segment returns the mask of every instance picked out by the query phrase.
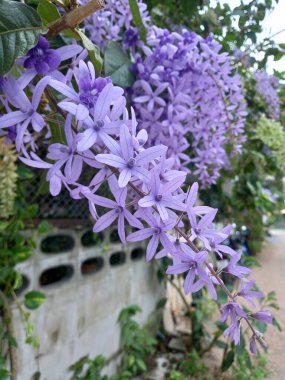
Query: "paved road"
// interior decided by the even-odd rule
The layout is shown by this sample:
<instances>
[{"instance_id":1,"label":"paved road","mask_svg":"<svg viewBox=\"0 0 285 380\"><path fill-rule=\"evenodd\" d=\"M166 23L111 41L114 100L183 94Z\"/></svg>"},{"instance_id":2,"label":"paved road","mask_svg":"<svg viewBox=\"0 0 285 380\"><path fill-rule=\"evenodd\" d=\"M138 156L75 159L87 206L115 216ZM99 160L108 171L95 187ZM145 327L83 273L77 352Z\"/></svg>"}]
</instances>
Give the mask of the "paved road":
<instances>
[{"instance_id":1,"label":"paved road","mask_svg":"<svg viewBox=\"0 0 285 380\"><path fill-rule=\"evenodd\" d=\"M274 290L276 293L280 310L274 311L274 314L282 327L283 331L279 332L275 327L269 326L265 337L270 346L269 353L269 363L270 375L266 378L269 380L285 380L285 230L274 230L261 254L258 256L263 267L254 269L253 277L256 278L258 285L262 291L267 292Z\"/></svg>"}]
</instances>

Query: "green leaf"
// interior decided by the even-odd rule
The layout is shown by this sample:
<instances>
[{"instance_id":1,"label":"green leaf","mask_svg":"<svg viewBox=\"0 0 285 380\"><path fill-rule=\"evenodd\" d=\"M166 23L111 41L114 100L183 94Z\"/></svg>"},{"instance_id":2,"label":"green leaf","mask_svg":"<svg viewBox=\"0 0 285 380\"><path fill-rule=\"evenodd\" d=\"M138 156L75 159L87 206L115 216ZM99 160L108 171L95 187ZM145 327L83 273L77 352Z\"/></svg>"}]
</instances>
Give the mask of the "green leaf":
<instances>
[{"instance_id":1,"label":"green leaf","mask_svg":"<svg viewBox=\"0 0 285 380\"><path fill-rule=\"evenodd\" d=\"M147 369L146 365L142 359L137 359L136 361L137 365L140 370L145 372Z\"/></svg>"},{"instance_id":2,"label":"green leaf","mask_svg":"<svg viewBox=\"0 0 285 380\"><path fill-rule=\"evenodd\" d=\"M282 331L282 327L281 326L278 322L275 317L273 317L272 322L273 326L275 326L278 330L280 333Z\"/></svg>"},{"instance_id":3,"label":"green leaf","mask_svg":"<svg viewBox=\"0 0 285 380\"><path fill-rule=\"evenodd\" d=\"M195 12L196 11L200 1L198 0L190 0L192 1L186 0L181 0L181 4L184 12L187 17L192 17Z\"/></svg>"},{"instance_id":4,"label":"green leaf","mask_svg":"<svg viewBox=\"0 0 285 380\"><path fill-rule=\"evenodd\" d=\"M142 20L138 5L136 0L129 0L129 4L132 15L133 16L133 20L136 26L139 28L140 32L140 36L143 42L144 41L146 44L147 30Z\"/></svg>"},{"instance_id":5,"label":"green leaf","mask_svg":"<svg viewBox=\"0 0 285 380\"><path fill-rule=\"evenodd\" d=\"M40 305L44 303L45 299L46 298L44 294L38 291L31 291L27 293L26 292L24 303L27 308L32 310L37 309Z\"/></svg>"},{"instance_id":6,"label":"green leaf","mask_svg":"<svg viewBox=\"0 0 285 380\"><path fill-rule=\"evenodd\" d=\"M234 362L235 352L231 350L231 351L228 352L222 363L222 372L224 372L228 370L233 363Z\"/></svg>"},{"instance_id":7,"label":"green leaf","mask_svg":"<svg viewBox=\"0 0 285 380\"><path fill-rule=\"evenodd\" d=\"M43 30L41 27L41 19L34 9L20 2L5 0L0 0L1 17L0 28L0 77L10 70L14 63L17 57L25 55L27 51L35 46L37 42L38 36Z\"/></svg>"},{"instance_id":8,"label":"green leaf","mask_svg":"<svg viewBox=\"0 0 285 380\"><path fill-rule=\"evenodd\" d=\"M55 21L61 17L61 16L56 5L52 3L48 0L39 0L39 4L37 10L37 11L41 18L43 23L43 25L47 25Z\"/></svg>"},{"instance_id":9,"label":"green leaf","mask_svg":"<svg viewBox=\"0 0 285 380\"><path fill-rule=\"evenodd\" d=\"M100 50L98 46L94 44L93 43L82 31L78 30L77 31L81 39L83 45L87 50L89 54L89 56L91 60L94 65L95 69L97 75L100 75L103 65L103 61L101 56L100 55Z\"/></svg>"},{"instance_id":10,"label":"green leaf","mask_svg":"<svg viewBox=\"0 0 285 380\"><path fill-rule=\"evenodd\" d=\"M48 233L51 229L52 228L51 224L46 221L42 221L38 226L38 231L40 234L44 234Z\"/></svg>"},{"instance_id":11,"label":"green leaf","mask_svg":"<svg viewBox=\"0 0 285 380\"><path fill-rule=\"evenodd\" d=\"M135 79L133 75L129 70L129 67L131 63L128 57L117 43L113 42L109 42L109 43L105 52L104 61L104 68L106 76L110 76L114 84L118 85L122 87L127 87L132 85Z\"/></svg>"}]
</instances>

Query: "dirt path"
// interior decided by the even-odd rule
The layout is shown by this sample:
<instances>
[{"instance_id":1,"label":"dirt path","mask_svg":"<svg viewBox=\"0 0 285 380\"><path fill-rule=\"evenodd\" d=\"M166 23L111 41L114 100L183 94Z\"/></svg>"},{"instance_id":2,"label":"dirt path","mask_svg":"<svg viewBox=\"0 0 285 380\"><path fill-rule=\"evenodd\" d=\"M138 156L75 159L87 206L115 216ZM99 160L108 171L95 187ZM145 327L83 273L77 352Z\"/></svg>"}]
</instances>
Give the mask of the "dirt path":
<instances>
[{"instance_id":1,"label":"dirt path","mask_svg":"<svg viewBox=\"0 0 285 380\"><path fill-rule=\"evenodd\" d=\"M256 278L258 285L262 291L267 292L274 290L276 293L280 310L274 311L274 313L283 330L282 333L272 326L270 325L266 333L266 339L270 347L269 352L269 367L271 374L266 378L269 380L285 380L285 230L274 230L271 237L268 240L266 246L263 251L258 257L263 267L254 269L253 277Z\"/></svg>"}]
</instances>

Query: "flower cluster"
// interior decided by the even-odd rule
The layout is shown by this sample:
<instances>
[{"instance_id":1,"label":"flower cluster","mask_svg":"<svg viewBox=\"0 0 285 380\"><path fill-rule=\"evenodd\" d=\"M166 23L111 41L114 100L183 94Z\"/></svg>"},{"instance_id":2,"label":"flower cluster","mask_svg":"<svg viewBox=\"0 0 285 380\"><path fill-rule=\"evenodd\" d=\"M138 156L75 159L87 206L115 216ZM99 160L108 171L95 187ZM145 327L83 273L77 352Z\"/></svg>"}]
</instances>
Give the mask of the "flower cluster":
<instances>
[{"instance_id":1,"label":"flower cluster","mask_svg":"<svg viewBox=\"0 0 285 380\"><path fill-rule=\"evenodd\" d=\"M250 274L250 270L238 264L242 254L234 251L223 243L230 233L230 226L217 231L213 223L217 210L210 207L197 205L198 187L196 182L186 190L184 184L186 172L178 170L175 160L168 158L168 148L164 143L148 142L152 138L146 129L138 126L134 110L128 111L123 89L114 85L109 78L96 77L93 65L75 57L73 66L64 74L58 75L52 69L47 76L34 78L34 68L29 68L17 79L8 76L2 80L1 89L3 95L0 100L8 113L0 117L0 124L3 134L9 134L11 127L14 131L16 146L21 161L31 167L46 170L46 179L49 183L51 195L55 196L59 194L64 186L73 199L85 199L89 206L90 212L94 220L94 232L102 231L112 224L117 224L119 236L122 242L147 241L146 260L158 259L168 255L174 260L167 270L170 275L185 274L184 293L196 292L206 287L213 299L217 299L216 287L223 288L230 300L222 309L222 319L226 320L230 315L231 323L225 334L238 343L241 320L250 324L249 318L255 317L246 313L237 303L237 297L251 298L254 294L250 289L252 285L246 276ZM215 255L228 257L229 265L222 270L240 279L242 286L237 294L232 294L227 290L216 267L208 262ZM54 135L54 128L50 127L57 123L62 132L62 136ZM100 189L103 183L108 183L109 193ZM252 328L253 340L259 339L258 332ZM91 180L85 179L84 172L92 174ZM16 91L17 97L11 95Z\"/></svg>"},{"instance_id":2,"label":"flower cluster","mask_svg":"<svg viewBox=\"0 0 285 380\"><path fill-rule=\"evenodd\" d=\"M111 41L115 41L127 43L129 46L138 43L138 34L132 23L133 19L128 0L105 0L105 5L104 9L94 14L85 20L85 27L89 33L92 41L103 50L105 49L108 42ZM137 2L144 25L148 25L150 21L150 17L148 13L147 6L142 0L138 0Z\"/></svg>"},{"instance_id":3,"label":"flower cluster","mask_svg":"<svg viewBox=\"0 0 285 380\"><path fill-rule=\"evenodd\" d=\"M133 69L137 79L132 90L132 101L142 128L148 131L150 144L162 143L169 145L168 156L175 160L175 168L182 169L189 166L205 187L215 182L220 174L221 169L230 166L226 148L233 154L241 152L241 145L245 141L244 130L244 123L246 114L241 82L239 75L232 72L231 58L224 53L220 53L221 45L211 37L204 39L194 33L184 30L180 33L173 33L153 27L148 39L150 48L144 47L144 58L138 53Z\"/></svg>"},{"instance_id":4,"label":"flower cluster","mask_svg":"<svg viewBox=\"0 0 285 380\"><path fill-rule=\"evenodd\" d=\"M155 144L165 144L169 147L167 156L175 161L175 168L192 172L205 187L216 182L221 170L230 166L228 154L240 153L245 140L244 127L246 113L241 81L239 74L234 72L231 58L221 51L222 46L210 36L205 39L185 29L180 32L171 33L167 30L158 28L152 25L142 1L138 3L143 21L148 27L147 45L140 40L138 30L134 28L128 2L108 0L105 10L95 15L85 23L90 34L92 41L104 48L108 40L119 41L124 49L129 48L130 57L135 61L131 69L136 77L135 83L129 90L129 99L136 112L140 127L149 133L148 146Z\"/></svg>"},{"instance_id":5,"label":"flower cluster","mask_svg":"<svg viewBox=\"0 0 285 380\"><path fill-rule=\"evenodd\" d=\"M254 78L256 82L255 88L256 92L260 97L264 99L268 107L268 112L270 117L276 120L280 120L280 100L278 95L277 90L279 86L279 80L276 76L270 75L263 71L259 71L254 74Z\"/></svg>"}]
</instances>

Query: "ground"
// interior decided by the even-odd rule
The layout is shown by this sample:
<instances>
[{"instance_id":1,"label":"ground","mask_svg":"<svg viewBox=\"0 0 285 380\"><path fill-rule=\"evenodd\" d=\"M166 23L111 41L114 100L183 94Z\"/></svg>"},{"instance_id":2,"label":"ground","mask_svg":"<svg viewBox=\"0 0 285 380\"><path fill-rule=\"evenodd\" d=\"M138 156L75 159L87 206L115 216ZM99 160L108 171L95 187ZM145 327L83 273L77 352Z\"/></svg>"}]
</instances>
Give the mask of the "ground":
<instances>
[{"instance_id":1,"label":"ground","mask_svg":"<svg viewBox=\"0 0 285 380\"><path fill-rule=\"evenodd\" d=\"M282 333L272 326L269 326L265 338L269 345L269 363L268 365L270 372L266 380L285 380L285 230L274 230L271 237L267 241L266 245L263 250L258 256L262 267L254 269L253 277L256 279L260 289L266 293L273 290L276 292L278 303L281 309L273 312L283 330Z\"/></svg>"}]
</instances>

